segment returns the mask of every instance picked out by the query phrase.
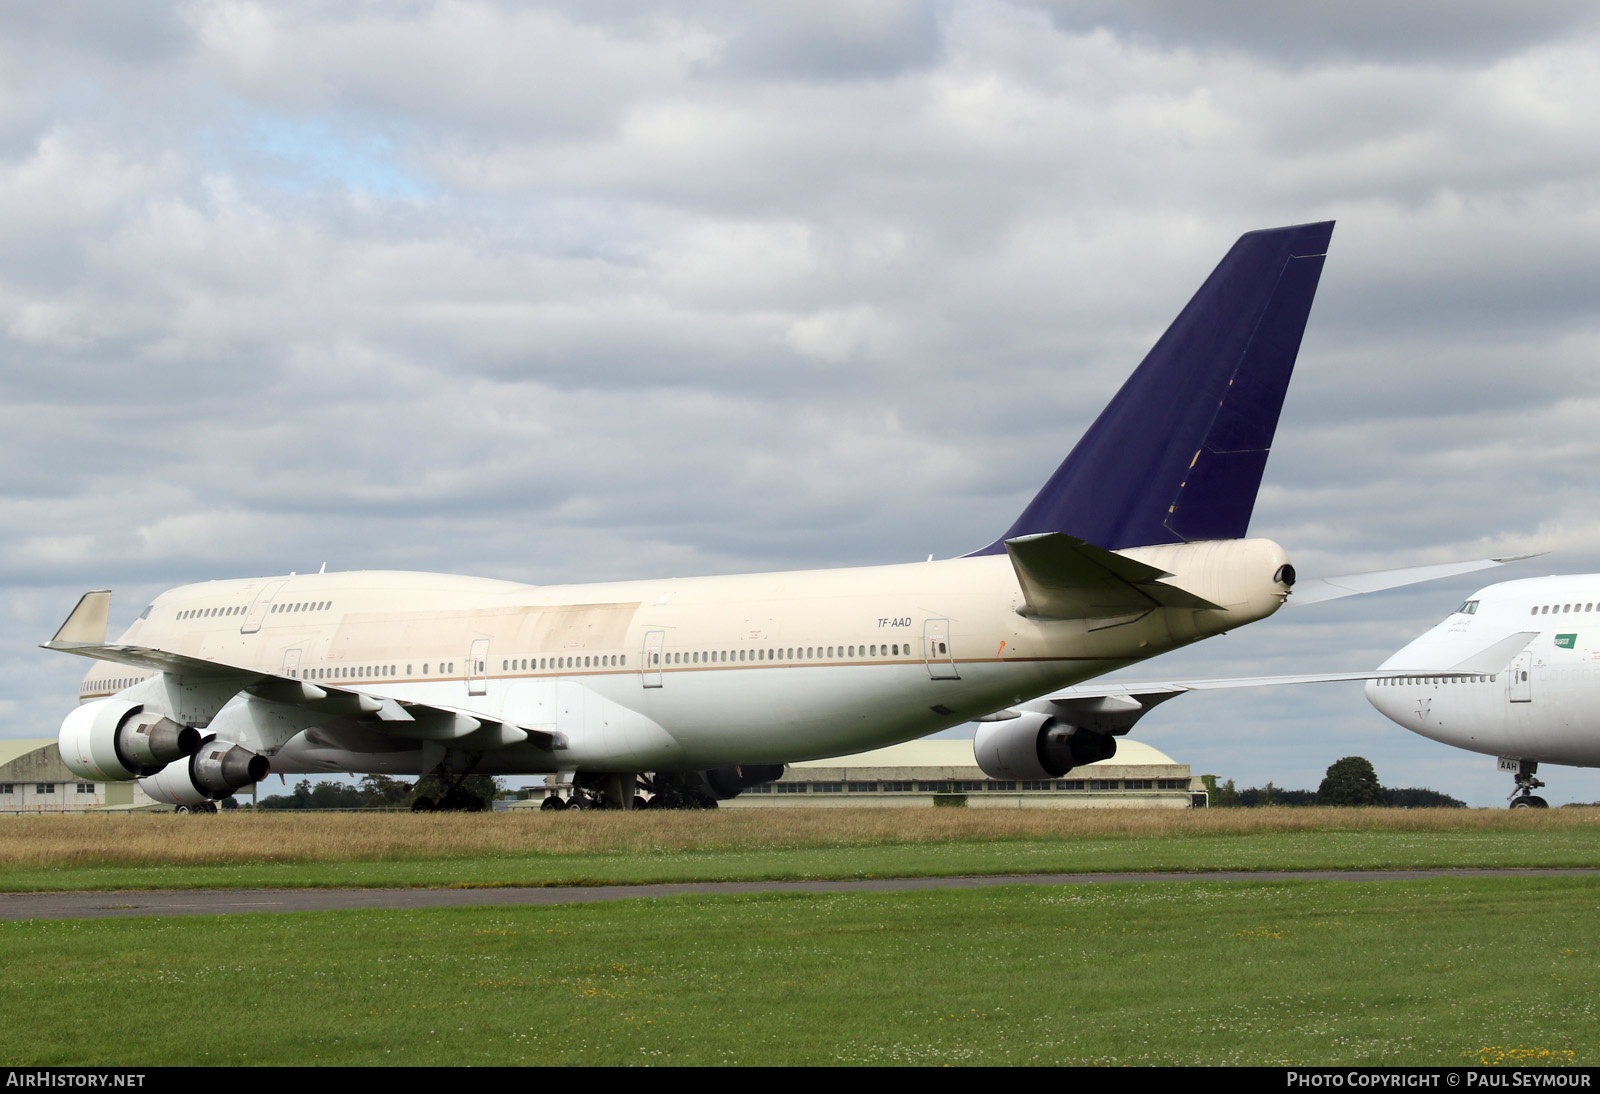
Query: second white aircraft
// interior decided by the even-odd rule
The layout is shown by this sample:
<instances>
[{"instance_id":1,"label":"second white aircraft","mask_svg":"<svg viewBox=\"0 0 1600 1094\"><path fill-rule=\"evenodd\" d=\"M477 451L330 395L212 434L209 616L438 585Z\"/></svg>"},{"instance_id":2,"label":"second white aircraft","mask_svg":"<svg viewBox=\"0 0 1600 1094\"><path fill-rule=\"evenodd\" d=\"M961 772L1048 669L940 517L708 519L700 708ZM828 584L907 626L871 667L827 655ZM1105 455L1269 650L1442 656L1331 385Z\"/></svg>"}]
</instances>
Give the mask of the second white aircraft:
<instances>
[{"instance_id":1,"label":"second white aircraft","mask_svg":"<svg viewBox=\"0 0 1600 1094\"><path fill-rule=\"evenodd\" d=\"M1368 682L1365 694L1374 707L1407 730L1459 748L1495 756L1501 769L1514 775L1513 808L1546 806L1533 790L1546 785L1535 776L1540 762L1600 768L1600 574L1550 576L1495 584L1474 594L1446 619L1396 653L1380 667L1386 675ZM1470 661L1469 671L1451 671Z\"/></svg>"}]
</instances>

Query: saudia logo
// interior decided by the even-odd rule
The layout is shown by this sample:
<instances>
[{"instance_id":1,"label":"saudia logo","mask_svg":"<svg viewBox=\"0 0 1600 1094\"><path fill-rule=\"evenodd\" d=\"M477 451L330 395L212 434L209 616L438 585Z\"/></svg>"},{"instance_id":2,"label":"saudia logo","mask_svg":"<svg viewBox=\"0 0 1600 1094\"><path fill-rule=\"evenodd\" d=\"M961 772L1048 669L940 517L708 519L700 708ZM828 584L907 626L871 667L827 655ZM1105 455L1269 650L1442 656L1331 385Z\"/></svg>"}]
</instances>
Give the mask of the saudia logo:
<instances>
[{"instance_id":1,"label":"saudia logo","mask_svg":"<svg viewBox=\"0 0 1600 1094\"><path fill-rule=\"evenodd\" d=\"M1555 644L1557 648L1570 649L1575 647L1576 634L1557 634L1555 637Z\"/></svg>"}]
</instances>

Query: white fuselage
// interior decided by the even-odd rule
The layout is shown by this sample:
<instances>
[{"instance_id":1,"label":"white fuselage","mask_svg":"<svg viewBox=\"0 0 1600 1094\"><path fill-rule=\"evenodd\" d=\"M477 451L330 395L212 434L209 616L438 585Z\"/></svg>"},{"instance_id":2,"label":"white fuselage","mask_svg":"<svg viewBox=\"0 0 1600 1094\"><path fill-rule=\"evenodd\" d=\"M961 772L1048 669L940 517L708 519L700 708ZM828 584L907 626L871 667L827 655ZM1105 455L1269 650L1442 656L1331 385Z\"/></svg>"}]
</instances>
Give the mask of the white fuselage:
<instances>
[{"instance_id":1,"label":"white fuselage","mask_svg":"<svg viewBox=\"0 0 1600 1094\"><path fill-rule=\"evenodd\" d=\"M1235 540L1141 548L1121 552L1176 575L1168 581L1222 607L1207 610L1160 608L1109 618L1036 620L1018 613L1024 602L1011 561L1004 555L882 567L546 587L436 574L357 572L211 582L176 588L160 596L119 641L216 663L386 698L478 713L520 727L561 735L559 752L522 742L484 749L477 770L510 773L692 769L730 763L780 763L852 752L915 738L1263 617L1279 608L1287 590L1274 579L1287 556L1268 540ZM201 715L270 759L274 772L367 771L418 773L439 762L441 745L394 737L382 723L307 718L304 712L241 694L228 704L254 704L249 716ZM108 662L86 675L82 700L117 694L137 700L159 685L169 705L204 704L205 680L182 683Z\"/></svg>"},{"instance_id":2,"label":"white fuselage","mask_svg":"<svg viewBox=\"0 0 1600 1094\"><path fill-rule=\"evenodd\" d=\"M1382 669L1416 669L1418 674L1368 682L1366 696L1381 713L1413 732L1457 747L1504 758L1581 766L1600 766L1600 575L1569 575L1520 580L1490 586L1475 594L1455 613L1388 659ZM1453 678L1429 674L1447 671L1517 632L1537 632L1501 671Z\"/></svg>"}]
</instances>

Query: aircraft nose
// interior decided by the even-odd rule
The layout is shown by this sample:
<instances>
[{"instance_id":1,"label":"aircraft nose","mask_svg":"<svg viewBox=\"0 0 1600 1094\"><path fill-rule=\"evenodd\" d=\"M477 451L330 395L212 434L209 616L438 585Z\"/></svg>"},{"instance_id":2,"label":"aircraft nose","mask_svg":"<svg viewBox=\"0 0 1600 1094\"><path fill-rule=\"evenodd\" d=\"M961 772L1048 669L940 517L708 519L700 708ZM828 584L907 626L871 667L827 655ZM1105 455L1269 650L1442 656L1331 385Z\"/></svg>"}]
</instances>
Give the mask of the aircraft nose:
<instances>
[{"instance_id":1,"label":"aircraft nose","mask_svg":"<svg viewBox=\"0 0 1600 1094\"><path fill-rule=\"evenodd\" d=\"M1364 694L1369 703L1378 711L1392 721L1399 722L1396 712L1398 704L1399 695L1404 689L1395 685L1390 681L1374 679L1366 682L1364 689Z\"/></svg>"}]
</instances>

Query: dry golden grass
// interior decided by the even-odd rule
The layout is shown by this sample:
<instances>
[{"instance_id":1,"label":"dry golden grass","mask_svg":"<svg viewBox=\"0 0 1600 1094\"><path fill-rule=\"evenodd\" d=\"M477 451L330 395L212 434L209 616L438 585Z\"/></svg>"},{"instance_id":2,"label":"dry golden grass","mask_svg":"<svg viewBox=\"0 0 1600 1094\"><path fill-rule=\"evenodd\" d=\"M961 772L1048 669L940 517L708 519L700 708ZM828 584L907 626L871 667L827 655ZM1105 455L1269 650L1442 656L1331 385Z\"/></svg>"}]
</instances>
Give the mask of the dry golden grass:
<instances>
[{"instance_id":1,"label":"dry golden grass","mask_svg":"<svg viewBox=\"0 0 1600 1094\"><path fill-rule=\"evenodd\" d=\"M1072 842L1092 839L1230 836L1312 832L1483 833L1600 831L1600 809L1518 810L1426 810L1286 808L1196 810L814 809L797 808L698 812L590 812L489 814L225 813L209 816L150 814L0 816L0 869L73 866L126 866L375 861L531 854L585 855L784 850L849 846L1039 840Z\"/></svg>"}]
</instances>

